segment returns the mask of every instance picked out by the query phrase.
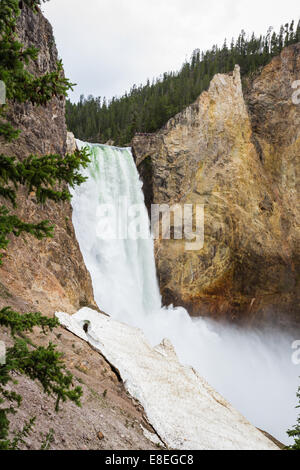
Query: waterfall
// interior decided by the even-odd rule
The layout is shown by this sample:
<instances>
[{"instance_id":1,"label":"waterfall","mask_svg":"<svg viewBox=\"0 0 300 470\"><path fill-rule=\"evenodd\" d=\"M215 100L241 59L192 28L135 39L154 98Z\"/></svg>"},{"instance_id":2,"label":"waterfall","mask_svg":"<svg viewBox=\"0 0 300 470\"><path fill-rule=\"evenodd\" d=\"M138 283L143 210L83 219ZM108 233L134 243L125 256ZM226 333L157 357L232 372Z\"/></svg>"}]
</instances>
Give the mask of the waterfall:
<instances>
[{"instance_id":1,"label":"waterfall","mask_svg":"<svg viewBox=\"0 0 300 470\"><path fill-rule=\"evenodd\" d=\"M78 147L89 146L91 153L91 164L82 172L87 178L86 182L72 191L73 221L78 241L87 267L91 275L95 298L99 307L117 320L142 329L153 347L166 337L171 340L182 363L193 366L203 377L253 424L285 443L289 442L286 433L296 422L296 392L298 385L299 368L292 363L292 338L287 334L269 328L264 330L245 330L232 326L219 324L205 318L191 319L185 308L162 307L156 274L153 241L150 236L149 222L140 179L130 149L94 144L88 144L78 141ZM138 214L140 237L125 237L128 210Z\"/></svg>"}]
</instances>

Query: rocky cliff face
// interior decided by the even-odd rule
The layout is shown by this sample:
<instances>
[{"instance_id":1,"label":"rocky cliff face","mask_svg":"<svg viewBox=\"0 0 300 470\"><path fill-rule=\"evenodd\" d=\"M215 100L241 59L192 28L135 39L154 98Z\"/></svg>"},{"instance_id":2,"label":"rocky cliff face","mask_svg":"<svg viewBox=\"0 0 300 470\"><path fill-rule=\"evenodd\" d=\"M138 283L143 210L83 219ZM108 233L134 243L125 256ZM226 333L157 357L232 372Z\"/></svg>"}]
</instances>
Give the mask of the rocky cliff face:
<instances>
[{"instance_id":1,"label":"rocky cliff face","mask_svg":"<svg viewBox=\"0 0 300 470\"><path fill-rule=\"evenodd\" d=\"M238 66L230 75L216 75L212 81L209 90L201 95L195 103L169 121L162 130L151 136L136 136L133 141L133 150L140 173L143 179L147 204L205 204L205 244L201 251L185 251L185 240L156 240L156 257L163 302L186 306L192 314L253 321L271 320L285 323L288 317L293 321L300 322L299 297L299 269L300 265L299 226L299 195L300 117L300 106L293 102L293 82L300 78L300 44L287 48L266 67L243 91Z\"/></svg>"},{"instance_id":2,"label":"rocky cliff face","mask_svg":"<svg viewBox=\"0 0 300 470\"><path fill-rule=\"evenodd\" d=\"M33 221L46 219L56 226L54 238L40 241L25 236L21 239L12 239L0 270L0 306L9 305L24 311L32 309L41 311L45 314L52 314L64 305L71 314L83 305L95 305L90 277L85 267L73 229L71 205L67 203L55 204L50 201L43 206L37 206L30 195L20 191L17 214L23 219ZM10 145L0 142L2 153L14 155L21 159L31 154L59 153L64 154L66 150L67 131L65 121L65 101L55 98L45 107L36 107L29 104L12 106L10 112L10 121L22 131L20 138ZM58 56L51 26L41 13L35 14L24 5L18 27L19 38L27 45L33 45L39 49L38 64L30 64L30 71L38 75L54 70Z\"/></svg>"}]
</instances>

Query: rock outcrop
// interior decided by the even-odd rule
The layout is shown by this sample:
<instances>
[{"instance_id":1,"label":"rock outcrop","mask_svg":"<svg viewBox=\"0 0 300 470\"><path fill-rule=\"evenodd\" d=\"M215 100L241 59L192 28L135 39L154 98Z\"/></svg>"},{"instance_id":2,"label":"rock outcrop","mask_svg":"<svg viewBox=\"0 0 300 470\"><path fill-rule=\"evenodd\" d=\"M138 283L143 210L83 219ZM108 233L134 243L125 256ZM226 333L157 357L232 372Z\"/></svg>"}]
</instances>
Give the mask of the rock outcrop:
<instances>
[{"instance_id":1,"label":"rock outcrop","mask_svg":"<svg viewBox=\"0 0 300 470\"><path fill-rule=\"evenodd\" d=\"M142 406L129 396L122 381L103 356L84 341L60 327L45 335L37 327L29 336L32 342L38 346L47 347L50 341L55 345L62 354L68 369L74 377L74 385L82 387L83 395L81 400L82 408L69 401L62 404L58 413L55 412L55 397L46 395L39 383L21 375L17 377L18 384L14 385L14 390L22 395L23 399L17 414L10 416L11 431L20 431L23 427L25 422L29 421L32 417L36 417L36 422L32 432L24 438L24 442L20 444L20 450L40 450L49 430L53 430L53 440L50 440L50 450L157 450L157 446L153 442L157 437L152 428L145 418L145 412ZM8 347L12 345L12 341L7 329L0 328L0 340L5 342Z\"/></svg>"},{"instance_id":2,"label":"rock outcrop","mask_svg":"<svg viewBox=\"0 0 300 470\"><path fill-rule=\"evenodd\" d=\"M268 65L243 90L238 65L232 74L215 76L207 92L202 93L195 103L170 120L163 129L151 136L136 136L133 140L133 150L144 185L146 203L150 210L150 204L205 204L205 240L203 249L198 251L185 251L185 240L156 240L156 256L161 292L165 304L183 305L193 314L260 322L266 320L283 323L300 321L299 296L300 247L299 218L300 105L295 105L293 83L300 78L300 43L286 49Z\"/></svg>"},{"instance_id":3,"label":"rock outcrop","mask_svg":"<svg viewBox=\"0 0 300 470\"><path fill-rule=\"evenodd\" d=\"M0 306L10 305L22 311L38 310L45 314L53 315L54 311L63 307L70 313L85 305L95 305L90 277L83 260L75 235L72 223L72 212L71 205L67 203L55 204L50 201L43 206L34 204L33 196L21 191L18 200L17 216L27 221L49 220L55 227L54 238L38 241L28 236L16 240L12 238L9 248L3 259L3 265L0 269ZM0 142L2 152L9 155L16 155L20 160L31 154L41 155L51 153L66 154L67 132L65 121L65 101L54 97L46 107L36 107L29 103L24 105L14 104L10 110L9 119L21 132L20 138L10 144ZM39 50L38 63L28 65L31 72L37 75L55 70L58 57L51 25L40 12L35 14L24 5L18 25L18 34L23 44L36 46Z\"/></svg>"}]
</instances>

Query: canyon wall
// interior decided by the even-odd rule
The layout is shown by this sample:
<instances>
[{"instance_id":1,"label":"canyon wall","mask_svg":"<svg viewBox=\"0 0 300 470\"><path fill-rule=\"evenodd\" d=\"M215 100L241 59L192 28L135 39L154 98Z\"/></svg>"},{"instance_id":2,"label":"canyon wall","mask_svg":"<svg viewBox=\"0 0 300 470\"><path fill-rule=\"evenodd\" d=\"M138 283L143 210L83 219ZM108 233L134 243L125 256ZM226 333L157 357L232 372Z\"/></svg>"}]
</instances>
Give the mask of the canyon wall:
<instances>
[{"instance_id":1,"label":"canyon wall","mask_svg":"<svg viewBox=\"0 0 300 470\"><path fill-rule=\"evenodd\" d=\"M33 195L19 191L17 215L26 221L49 220L55 227L55 233L53 238L40 241L28 236L23 236L18 239L12 238L8 249L3 258L3 264L0 268L0 306L10 305L22 311L38 310L45 314L53 315L55 311L64 308L71 314L84 305L95 306L90 276L85 266L75 235L72 223L72 209L69 203L54 204L51 200L42 206L35 204ZM43 155L52 153L65 154L67 149L67 131L65 121L65 99L53 98L46 107L37 107L29 103L11 105L8 118L21 132L20 138L10 144L0 142L1 152L10 155L15 155L21 160L31 154ZM36 75L54 71L58 56L51 25L40 12L34 13L24 5L18 24L18 36L25 45L33 45L39 49L38 62L29 64L29 70Z\"/></svg>"},{"instance_id":2,"label":"canyon wall","mask_svg":"<svg viewBox=\"0 0 300 470\"><path fill-rule=\"evenodd\" d=\"M295 98L294 82L300 79L300 43L287 48L242 88L239 66L229 75L215 75L207 92L202 93L196 102L174 117L155 135L136 135L132 143L133 151L144 186L145 198L149 211L151 204L205 204L205 236L203 249L196 251L186 251L185 240L156 240L155 249L160 286L164 304L184 305L192 315L208 315L217 318L251 322L271 321L279 324L300 323L299 296L300 269L299 196L300 106ZM172 222L171 233L177 229Z\"/></svg>"},{"instance_id":3,"label":"canyon wall","mask_svg":"<svg viewBox=\"0 0 300 470\"><path fill-rule=\"evenodd\" d=\"M20 445L21 449L40 450L50 429L54 431L50 446L50 450L66 450L157 449L156 445L151 442L156 436L145 418L145 412L139 403L130 398L117 373L100 353L72 334L60 327L46 335L35 328L29 339L36 345L46 347L51 340L62 354L67 367L74 377L74 384L81 387L83 392L81 409L69 400L62 405L59 415L55 413L55 397L45 395L40 384L20 375L14 390L22 395L23 400L17 414L10 416L11 430L18 432L35 415L36 421L33 432L26 436ZM17 239L12 238L0 269L0 308L9 305L21 312L39 311L52 317L57 310L65 309L71 314L84 305L96 308L90 276L85 266L75 235L72 222L72 209L69 203L56 204L50 201L43 206L34 204L33 196L19 191L17 215L28 221L46 219L56 226L53 238L40 241L28 236ZM54 98L46 107L35 107L30 104L11 106L9 119L22 131L19 139L9 145L0 140L0 152L17 156L20 160L31 154L60 153L74 150L74 142L67 132L65 121L65 101ZM29 64L31 71L38 75L55 69L57 53L51 26L41 13L34 14L24 6L18 25L18 35L23 43L39 47L38 65ZM7 328L0 328L0 339L9 347L13 345Z\"/></svg>"}]
</instances>

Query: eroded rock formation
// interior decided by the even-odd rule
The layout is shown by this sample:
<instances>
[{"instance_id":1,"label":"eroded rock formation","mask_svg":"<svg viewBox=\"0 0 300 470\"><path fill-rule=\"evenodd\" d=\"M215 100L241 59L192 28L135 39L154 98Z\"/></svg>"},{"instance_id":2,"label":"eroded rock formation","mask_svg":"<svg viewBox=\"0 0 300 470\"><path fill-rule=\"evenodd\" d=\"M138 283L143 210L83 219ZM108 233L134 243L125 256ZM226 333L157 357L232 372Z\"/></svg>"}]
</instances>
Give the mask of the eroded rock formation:
<instances>
[{"instance_id":1,"label":"eroded rock formation","mask_svg":"<svg viewBox=\"0 0 300 470\"><path fill-rule=\"evenodd\" d=\"M18 239L12 239L0 270L0 306L10 305L23 311L34 309L53 315L55 310L64 306L70 314L85 305L95 305L90 277L85 266L75 235L72 223L72 212L71 205L67 203L55 204L50 201L43 206L34 204L33 196L21 191L19 195L17 213L19 217L27 221L49 220L55 227L54 238L38 241L28 236ZM65 121L65 101L55 98L45 107L37 107L30 104L20 105L15 103L10 110L10 120L21 132L20 138L11 144L0 142L2 152L9 155L15 155L21 159L31 154L59 153L63 155L66 151L67 131ZM38 75L55 69L58 56L51 26L41 13L35 14L24 5L18 26L18 34L21 41L27 45L33 45L39 49L38 64L30 64L30 71Z\"/></svg>"},{"instance_id":2,"label":"eroded rock formation","mask_svg":"<svg viewBox=\"0 0 300 470\"><path fill-rule=\"evenodd\" d=\"M238 65L232 74L215 76L207 92L202 93L195 103L170 120L163 129L151 136L136 136L133 141L133 150L144 185L146 204L205 204L205 247L199 251L185 251L185 240L156 240L156 257L163 302L186 306L192 314L253 321L270 320L283 323L300 321L299 296L300 241L299 230L299 168L300 146L300 107L293 99L293 83L300 78L300 43L286 49L267 66L252 81L248 81L243 92Z\"/></svg>"}]
</instances>

